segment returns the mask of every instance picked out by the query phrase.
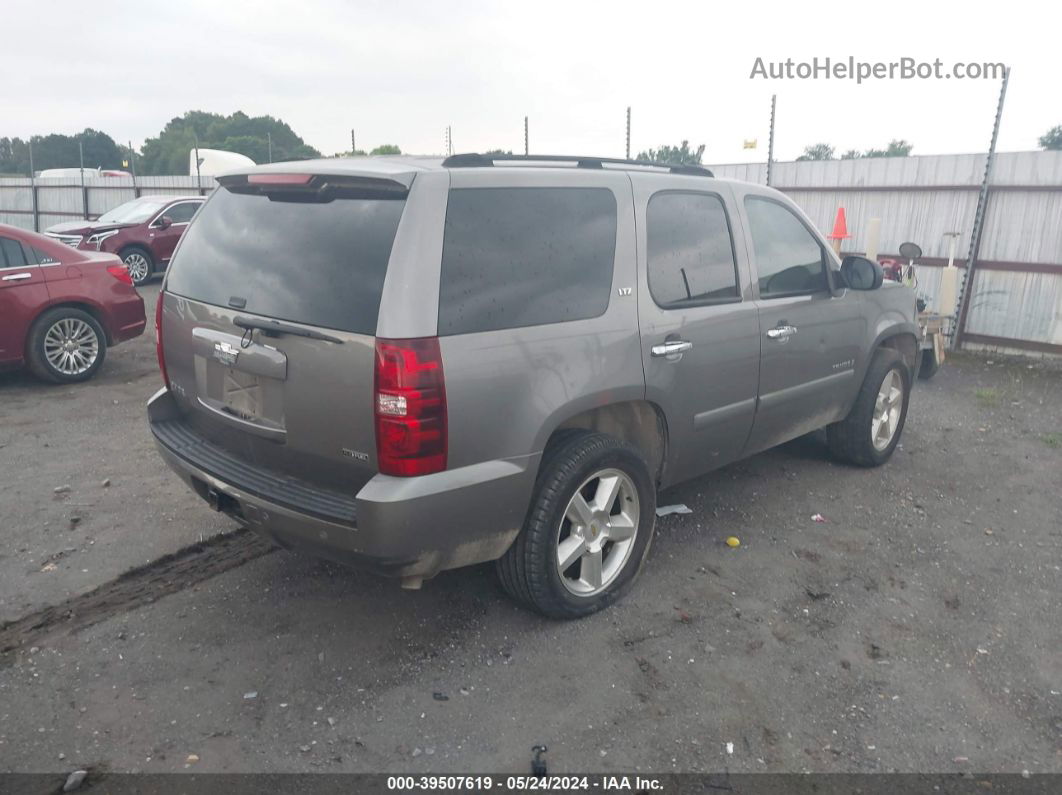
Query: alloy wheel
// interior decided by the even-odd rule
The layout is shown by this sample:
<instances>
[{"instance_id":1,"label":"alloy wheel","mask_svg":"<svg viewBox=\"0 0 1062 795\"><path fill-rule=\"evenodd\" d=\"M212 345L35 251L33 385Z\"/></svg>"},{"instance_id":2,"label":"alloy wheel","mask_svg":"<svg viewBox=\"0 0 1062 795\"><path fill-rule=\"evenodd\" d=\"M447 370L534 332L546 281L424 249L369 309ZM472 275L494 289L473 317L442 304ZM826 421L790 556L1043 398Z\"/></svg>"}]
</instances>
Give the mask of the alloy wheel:
<instances>
[{"instance_id":1,"label":"alloy wheel","mask_svg":"<svg viewBox=\"0 0 1062 795\"><path fill-rule=\"evenodd\" d=\"M895 369L891 369L884 378L876 398L871 428L871 437L874 448L880 452L886 449L892 441L898 427L904 399L903 381L899 372Z\"/></svg>"},{"instance_id":2,"label":"alloy wheel","mask_svg":"<svg viewBox=\"0 0 1062 795\"><path fill-rule=\"evenodd\" d=\"M95 330L86 322L78 318L64 318L54 323L47 331L44 338L44 351L49 364L58 372L68 376L81 375L90 369L98 357L100 349L100 341Z\"/></svg>"},{"instance_id":3,"label":"alloy wheel","mask_svg":"<svg viewBox=\"0 0 1062 795\"><path fill-rule=\"evenodd\" d=\"M555 560L561 581L569 592L582 597L593 596L605 590L619 575L632 552L637 535L640 515L638 494L632 479L620 470L606 468L591 475L576 491L569 502L558 530Z\"/></svg>"}]
</instances>

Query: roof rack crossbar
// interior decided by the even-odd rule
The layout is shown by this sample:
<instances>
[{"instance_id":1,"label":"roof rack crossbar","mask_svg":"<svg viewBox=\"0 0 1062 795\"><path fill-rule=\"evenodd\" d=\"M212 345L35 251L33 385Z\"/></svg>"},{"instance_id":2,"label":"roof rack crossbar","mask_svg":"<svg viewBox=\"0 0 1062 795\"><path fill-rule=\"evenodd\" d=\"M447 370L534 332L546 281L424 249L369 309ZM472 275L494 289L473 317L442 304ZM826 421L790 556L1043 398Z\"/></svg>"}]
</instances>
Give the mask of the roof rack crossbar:
<instances>
[{"instance_id":1,"label":"roof rack crossbar","mask_svg":"<svg viewBox=\"0 0 1062 795\"><path fill-rule=\"evenodd\" d=\"M682 165L656 161L616 158L561 155L526 155L462 153L449 156L442 161L442 166L447 168L492 167L497 162L566 163L574 163L577 168L602 169L605 164L665 169L674 174L714 177L712 171L700 165Z\"/></svg>"}]
</instances>

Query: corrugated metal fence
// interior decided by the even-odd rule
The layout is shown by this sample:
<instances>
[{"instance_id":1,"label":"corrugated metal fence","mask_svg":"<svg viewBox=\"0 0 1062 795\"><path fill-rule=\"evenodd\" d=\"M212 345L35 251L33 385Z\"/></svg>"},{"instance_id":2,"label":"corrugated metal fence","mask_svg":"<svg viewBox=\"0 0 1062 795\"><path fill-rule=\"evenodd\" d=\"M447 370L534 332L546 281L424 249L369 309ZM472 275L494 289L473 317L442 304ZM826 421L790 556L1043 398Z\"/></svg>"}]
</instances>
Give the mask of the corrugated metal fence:
<instances>
[{"instance_id":1,"label":"corrugated metal fence","mask_svg":"<svg viewBox=\"0 0 1062 795\"><path fill-rule=\"evenodd\" d=\"M152 176L133 179L122 177L86 177L83 184L66 177L48 179L12 178L0 178L0 223L43 231L54 224L88 218L94 218L123 203L143 195L194 195L208 193L215 185L213 177L177 176Z\"/></svg>"},{"instance_id":2,"label":"corrugated metal fence","mask_svg":"<svg viewBox=\"0 0 1062 795\"><path fill-rule=\"evenodd\" d=\"M1062 151L997 153L963 338L974 347L1062 354ZM917 270L920 291L932 305L949 250L950 233L958 233L955 264L965 268L980 184L985 168L985 154L821 161L775 163L771 181L801 206L819 228L830 233L838 207L845 207L851 238L843 243L844 253L864 253L866 226L871 217L881 219L879 259L899 259L898 246L907 240L917 243L925 253ZM717 176L764 183L766 163L709 166Z\"/></svg>"},{"instance_id":3,"label":"corrugated metal fence","mask_svg":"<svg viewBox=\"0 0 1062 795\"><path fill-rule=\"evenodd\" d=\"M1062 151L997 153L963 340L978 346L1062 354ZM838 207L845 207L851 238L843 244L845 253L864 253L866 224L872 217L881 219L880 258L898 258L899 244L910 239L925 252L918 270L919 290L932 302L948 253L949 233L958 233L956 265L965 267L980 183L985 167L985 154L970 154L828 161L784 162L774 164L773 185L791 196L821 229L829 233ZM66 178L47 180L23 178L0 178L0 222L41 230L60 222L94 217L136 196L154 194L179 195L208 193L215 185L212 177L165 176L129 178L86 178L84 185ZM710 166L717 176L764 183L765 163Z\"/></svg>"}]
</instances>

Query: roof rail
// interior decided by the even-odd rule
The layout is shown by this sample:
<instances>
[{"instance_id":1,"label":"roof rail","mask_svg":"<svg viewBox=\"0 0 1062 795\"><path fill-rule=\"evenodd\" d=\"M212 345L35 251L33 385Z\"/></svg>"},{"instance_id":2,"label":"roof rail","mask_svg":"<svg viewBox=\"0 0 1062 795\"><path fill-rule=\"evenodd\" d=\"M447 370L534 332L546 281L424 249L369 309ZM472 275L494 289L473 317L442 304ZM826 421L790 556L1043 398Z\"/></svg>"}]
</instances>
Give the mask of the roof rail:
<instances>
[{"instance_id":1,"label":"roof rail","mask_svg":"<svg viewBox=\"0 0 1062 795\"><path fill-rule=\"evenodd\" d=\"M575 163L577 168L602 169L605 164L649 168L665 169L674 174L679 174L710 177L714 176L710 169L697 165L682 165L656 161L586 156L552 155L527 155L463 153L449 156L442 161L442 166L448 168L491 167L498 162L558 163Z\"/></svg>"}]
</instances>

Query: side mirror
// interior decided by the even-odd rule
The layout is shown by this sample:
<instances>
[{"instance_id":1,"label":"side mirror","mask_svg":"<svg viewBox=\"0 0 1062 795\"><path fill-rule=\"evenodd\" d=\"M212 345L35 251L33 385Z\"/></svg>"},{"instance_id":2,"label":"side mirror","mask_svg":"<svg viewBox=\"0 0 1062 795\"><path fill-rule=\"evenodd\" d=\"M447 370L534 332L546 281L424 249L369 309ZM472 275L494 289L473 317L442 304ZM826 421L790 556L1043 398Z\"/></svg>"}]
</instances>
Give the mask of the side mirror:
<instances>
[{"instance_id":1,"label":"side mirror","mask_svg":"<svg viewBox=\"0 0 1062 795\"><path fill-rule=\"evenodd\" d=\"M856 256L848 256L843 259L841 266L841 274L848 287L855 290L872 290L880 288L884 279L883 269L879 264L864 257Z\"/></svg>"},{"instance_id":2,"label":"side mirror","mask_svg":"<svg viewBox=\"0 0 1062 795\"><path fill-rule=\"evenodd\" d=\"M914 260L920 258L922 255L922 250L918 245L912 242L903 242L898 249L901 257L908 260Z\"/></svg>"},{"instance_id":3,"label":"side mirror","mask_svg":"<svg viewBox=\"0 0 1062 795\"><path fill-rule=\"evenodd\" d=\"M164 215L157 220L155 226L160 229L166 229L172 225L172 219L168 216Z\"/></svg>"}]
</instances>

